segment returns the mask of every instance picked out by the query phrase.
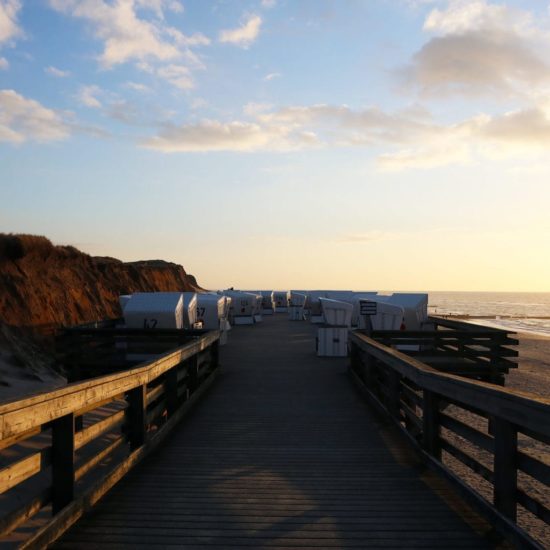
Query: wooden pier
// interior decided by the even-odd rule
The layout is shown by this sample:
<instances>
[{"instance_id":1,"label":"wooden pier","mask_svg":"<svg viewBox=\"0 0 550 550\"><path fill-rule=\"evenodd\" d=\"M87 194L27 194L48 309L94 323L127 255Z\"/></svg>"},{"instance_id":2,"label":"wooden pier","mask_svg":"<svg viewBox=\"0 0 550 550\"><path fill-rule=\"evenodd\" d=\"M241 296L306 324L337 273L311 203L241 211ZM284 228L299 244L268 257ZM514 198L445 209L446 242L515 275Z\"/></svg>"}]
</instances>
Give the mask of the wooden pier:
<instances>
[{"instance_id":1,"label":"wooden pier","mask_svg":"<svg viewBox=\"0 0 550 550\"><path fill-rule=\"evenodd\" d=\"M185 425L156 454L113 489L93 513L63 537L57 548L144 547L179 545L183 547L329 547L442 547L488 547L487 543L437 495L425 484L415 466L396 448L388 449L379 427L349 383L347 372L348 360L317 359L314 352L314 332L308 323L289 323L285 315L277 315L256 326L236 328L221 355L223 372L216 386Z\"/></svg>"},{"instance_id":2,"label":"wooden pier","mask_svg":"<svg viewBox=\"0 0 550 550\"><path fill-rule=\"evenodd\" d=\"M3 517L2 527L4 534L42 507L43 517L37 516L35 532L25 538L10 535L5 539L30 548L54 543L55 548L232 548L483 548L506 547L494 527L522 546L541 547L516 525L515 506L517 494L546 520L547 509L531 496L517 491L517 469L522 467L548 486L550 466L517 451L517 426L548 445L550 441L550 403L517 397L497 386L488 389L486 403L471 404L480 389L491 385L442 373L360 334L352 337L351 377L349 359L316 358L314 349L315 327L305 322L289 322L284 314L250 327L238 327L231 332L228 345L218 349L216 333L204 336L157 361L131 371L73 385L73 391L49 396L50 407L38 399L0 408L4 448L40 427L52 448L47 459L35 472L52 464L53 483L47 482L41 501L35 500ZM488 449L495 449L496 472L479 465L478 470L498 486L495 506L470 499L477 508L470 507L449 482L436 473L444 447L441 429L452 429ZM496 435L482 434L444 413L443 399L492 416ZM72 450L101 437L108 439L92 458L75 458ZM6 491L30 475L16 464L0 472L13 474ZM107 407L106 418L90 420L86 414ZM75 432L75 418L84 415L83 429ZM46 503L53 502L54 519L44 519L51 512ZM80 482L88 472L96 472L88 483ZM366 406L363 393L374 406ZM61 471L67 459L71 467Z\"/></svg>"}]
</instances>

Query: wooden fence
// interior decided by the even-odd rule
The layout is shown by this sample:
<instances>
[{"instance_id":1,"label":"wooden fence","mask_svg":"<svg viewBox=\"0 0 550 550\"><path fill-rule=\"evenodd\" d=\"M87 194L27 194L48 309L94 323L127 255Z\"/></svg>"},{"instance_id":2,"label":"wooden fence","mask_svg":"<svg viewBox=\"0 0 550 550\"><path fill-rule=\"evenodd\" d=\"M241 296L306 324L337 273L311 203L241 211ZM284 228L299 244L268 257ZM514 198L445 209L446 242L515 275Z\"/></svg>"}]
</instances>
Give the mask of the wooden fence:
<instances>
[{"instance_id":1,"label":"wooden fence","mask_svg":"<svg viewBox=\"0 0 550 550\"><path fill-rule=\"evenodd\" d=\"M106 375L131 368L144 361L182 346L207 333L205 330L155 329L133 329L120 326L114 321L110 320L97 323L62 329L56 334L55 343L57 363L63 367L70 383L88 378Z\"/></svg>"},{"instance_id":2,"label":"wooden fence","mask_svg":"<svg viewBox=\"0 0 550 550\"><path fill-rule=\"evenodd\" d=\"M0 445L3 467L0 471L0 486L2 513L0 521L0 535L5 537L34 516L41 517L45 525L23 543L23 547L41 547L53 540L73 523L125 474L164 439L168 433L211 384L218 371L219 331L211 331L164 355L131 370L71 384L58 390L11 402L0 406ZM53 520L43 520L47 514L53 514Z\"/></svg>"},{"instance_id":3,"label":"wooden fence","mask_svg":"<svg viewBox=\"0 0 550 550\"><path fill-rule=\"evenodd\" d=\"M429 321L430 330L402 331L376 330L371 333L372 338L389 347L393 347L441 371L502 385L509 370L517 367L515 360L519 352L513 347L518 345L518 340L512 337L510 332L494 328L479 326L464 322L448 320L430 316Z\"/></svg>"},{"instance_id":4,"label":"wooden fence","mask_svg":"<svg viewBox=\"0 0 550 550\"><path fill-rule=\"evenodd\" d=\"M487 383L437 371L416 359L388 347L364 334L350 332L351 376L370 402L392 419L429 464L441 472L461 489L462 493L481 509L498 529L505 532L519 544L539 548L537 541L518 524L518 509L538 519L547 534L550 523L550 466L541 456L550 456L550 400L540 399ZM535 447L544 451L534 453L518 446L518 436L530 441L529 449ZM522 480L526 475L535 482L525 485L518 483L518 475ZM460 463L459 468L451 468L448 460Z\"/></svg>"}]
</instances>

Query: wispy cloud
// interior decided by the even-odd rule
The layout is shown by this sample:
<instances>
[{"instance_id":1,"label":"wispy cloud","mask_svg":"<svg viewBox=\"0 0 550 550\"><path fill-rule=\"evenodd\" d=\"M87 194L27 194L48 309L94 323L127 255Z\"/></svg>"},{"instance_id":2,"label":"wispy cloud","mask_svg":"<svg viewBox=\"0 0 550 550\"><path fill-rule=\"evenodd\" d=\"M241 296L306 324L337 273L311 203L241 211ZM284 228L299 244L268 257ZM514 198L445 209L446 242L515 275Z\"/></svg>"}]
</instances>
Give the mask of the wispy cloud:
<instances>
[{"instance_id":1,"label":"wispy cloud","mask_svg":"<svg viewBox=\"0 0 550 550\"><path fill-rule=\"evenodd\" d=\"M192 110L198 110L204 108L208 106L208 101L203 98L199 97L195 97L197 98L193 98L190 102L190 106Z\"/></svg>"},{"instance_id":2,"label":"wispy cloud","mask_svg":"<svg viewBox=\"0 0 550 550\"><path fill-rule=\"evenodd\" d=\"M253 14L248 14L243 20L241 25L238 28L222 30L219 35L219 41L223 43L230 43L247 49L257 38L259 35L262 23L262 19L260 16Z\"/></svg>"},{"instance_id":3,"label":"wispy cloud","mask_svg":"<svg viewBox=\"0 0 550 550\"><path fill-rule=\"evenodd\" d=\"M18 20L18 14L22 6L21 1L19 0L0 0L0 46L5 43L9 44L23 35L23 31L19 25Z\"/></svg>"},{"instance_id":4,"label":"wispy cloud","mask_svg":"<svg viewBox=\"0 0 550 550\"><path fill-rule=\"evenodd\" d=\"M550 147L550 109L523 109L499 115L479 115L449 124L438 123L423 109L407 109L390 113L376 107L354 110L347 106L320 105L306 106L291 106L273 110L269 104L246 104L242 112L253 120L235 120L228 122L209 120L196 123L163 126L157 135L145 141L145 146L165 152L232 151L238 152L271 151L289 151L323 147L367 148L376 153L376 164L380 170L426 169L452 164L467 163L479 158L508 158L525 154L544 154Z\"/></svg>"},{"instance_id":5,"label":"wispy cloud","mask_svg":"<svg viewBox=\"0 0 550 550\"><path fill-rule=\"evenodd\" d=\"M355 244L360 243L368 243L384 241L389 241L405 239L423 239L431 237L437 234L442 234L451 235L455 234L462 235L471 231L478 235L480 230L474 230L468 227L450 226L436 226L423 229L400 231L391 231L378 229L374 229L357 233L347 233L335 236L335 241L341 243Z\"/></svg>"},{"instance_id":6,"label":"wispy cloud","mask_svg":"<svg viewBox=\"0 0 550 550\"><path fill-rule=\"evenodd\" d=\"M276 6L277 2L277 0L262 0L261 3L261 5L263 8L270 9Z\"/></svg>"},{"instance_id":7,"label":"wispy cloud","mask_svg":"<svg viewBox=\"0 0 550 550\"><path fill-rule=\"evenodd\" d=\"M186 35L178 29L167 24L164 15L165 10L180 12L184 9L179 2L164 0L156 0L149 2L142 0L128 0L109 3L104 0L49 0L52 8L67 15L84 20L89 24L96 38L103 42L103 50L98 59L102 66L107 69L126 63L134 63L138 69L150 72L156 72L158 76L165 79L177 87L182 87L182 77L174 77L173 67L177 66L181 68L185 62L188 72L193 68L201 67L202 63L192 48L209 44L210 40L201 33ZM155 17L151 18L142 17L142 11L153 13Z\"/></svg>"},{"instance_id":8,"label":"wispy cloud","mask_svg":"<svg viewBox=\"0 0 550 550\"><path fill-rule=\"evenodd\" d=\"M179 89L186 90L193 88L194 84L191 71L187 66L183 65L170 64L159 68L156 73L158 76L167 81Z\"/></svg>"},{"instance_id":9,"label":"wispy cloud","mask_svg":"<svg viewBox=\"0 0 550 550\"><path fill-rule=\"evenodd\" d=\"M301 148L313 146L317 140L316 136L312 133L307 131L297 132L283 126L268 126L252 122L239 121L223 122L212 120L204 120L197 124L165 125L157 135L143 142L144 147L157 150L165 153L188 152L225 151L248 152L263 151L267 150L276 151L295 150Z\"/></svg>"},{"instance_id":10,"label":"wispy cloud","mask_svg":"<svg viewBox=\"0 0 550 550\"><path fill-rule=\"evenodd\" d=\"M7 59L3 57L0 57L0 70L7 70L9 67L9 63Z\"/></svg>"},{"instance_id":11,"label":"wispy cloud","mask_svg":"<svg viewBox=\"0 0 550 550\"><path fill-rule=\"evenodd\" d=\"M243 107L243 111L246 115L251 116L256 116L262 113L268 112L273 109L273 105L269 103L263 103L249 102Z\"/></svg>"},{"instance_id":12,"label":"wispy cloud","mask_svg":"<svg viewBox=\"0 0 550 550\"><path fill-rule=\"evenodd\" d=\"M65 71L57 68L53 66L49 66L44 69L45 73L52 76L59 78L65 78L71 75L70 71Z\"/></svg>"},{"instance_id":13,"label":"wispy cloud","mask_svg":"<svg viewBox=\"0 0 550 550\"><path fill-rule=\"evenodd\" d=\"M184 9L183 5L179 1L175 0L136 0L136 6L140 9L153 11L156 17L160 19L164 19L164 11L170 11L176 13L183 13Z\"/></svg>"},{"instance_id":14,"label":"wispy cloud","mask_svg":"<svg viewBox=\"0 0 550 550\"><path fill-rule=\"evenodd\" d=\"M57 112L44 106L37 101L24 97L13 90L5 89L0 91L0 141L20 144L27 141L48 142L62 140L70 135L70 127Z\"/></svg>"},{"instance_id":15,"label":"wispy cloud","mask_svg":"<svg viewBox=\"0 0 550 550\"><path fill-rule=\"evenodd\" d=\"M101 88L96 85L87 85L80 88L77 94L77 98L80 103L86 107L98 109L102 107L102 103L97 97L102 94Z\"/></svg>"},{"instance_id":16,"label":"wispy cloud","mask_svg":"<svg viewBox=\"0 0 550 550\"><path fill-rule=\"evenodd\" d=\"M275 73L270 73L266 75L263 79L265 81L269 81L273 80L282 76L282 74L278 72L273 72Z\"/></svg>"},{"instance_id":17,"label":"wispy cloud","mask_svg":"<svg viewBox=\"0 0 550 550\"><path fill-rule=\"evenodd\" d=\"M398 239L403 236L403 233L378 230L371 230L365 232L359 233L343 234L337 237L336 236L336 241L342 243L364 243L382 241Z\"/></svg>"},{"instance_id":18,"label":"wispy cloud","mask_svg":"<svg viewBox=\"0 0 550 550\"><path fill-rule=\"evenodd\" d=\"M113 119L128 125L139 125L143 124L143 115L136 105L126 100L120 100L110 103L105 109L105 114Z\"/></svg>"},{"instance_id":19,"label":"wispy cloud","mask_svg":"<svg viewBox=\"0 0 550 550\"><path fill-rule=\"evenodd\" d=\"M134 81L128 81L123 85L127 88L135 91L140 92L146 93L151 91L150 87L142 83L132 82Z\"/></svg>"}]
</instances>

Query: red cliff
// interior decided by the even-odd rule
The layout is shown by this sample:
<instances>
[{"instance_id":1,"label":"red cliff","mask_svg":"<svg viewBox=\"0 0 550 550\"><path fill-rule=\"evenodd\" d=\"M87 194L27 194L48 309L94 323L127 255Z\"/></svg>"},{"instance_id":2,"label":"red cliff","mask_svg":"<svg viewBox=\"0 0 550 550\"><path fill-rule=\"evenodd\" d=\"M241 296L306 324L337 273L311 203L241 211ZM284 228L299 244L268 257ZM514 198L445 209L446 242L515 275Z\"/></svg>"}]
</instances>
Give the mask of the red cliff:
<instances>
[{"instance_id":1,"label":"red cliff","mask_svg":"<svg viewBox=\"0 0 550 550\"><path fill-rule=\"evenodd\" d=\"M56 246L44 237L25 235L12 235L0 234L0 322L17 327L43 327L76 324L121 316L118 295L140 291L193 291L200 290L194 277L187 274L182 266L159 260L124 263L116 259L90 256L70 246Z\"/></svg>"}]
</instances>

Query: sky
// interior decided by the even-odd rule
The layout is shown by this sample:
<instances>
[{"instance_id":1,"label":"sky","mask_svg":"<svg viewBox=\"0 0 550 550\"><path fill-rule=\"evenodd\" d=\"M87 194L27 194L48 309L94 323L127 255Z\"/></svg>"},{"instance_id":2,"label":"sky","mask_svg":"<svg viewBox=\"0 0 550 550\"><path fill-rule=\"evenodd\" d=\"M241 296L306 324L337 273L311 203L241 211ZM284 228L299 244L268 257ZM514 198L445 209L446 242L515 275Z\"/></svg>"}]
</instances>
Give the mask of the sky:
<instances>
[{"instance_id":1,"label":"sky","mask_svg":"<svg viewBox=\"0 0 550 550\"><path fill-rule=\"evenodd\" d=\"M541 0L500 2L481 0L0 0L0 231L44 234L57 244L71 244L91 254L130 260L161 259L181 263L205 288L419 290L550 291L550 2Z\"/></svg>"}]
</instances>

